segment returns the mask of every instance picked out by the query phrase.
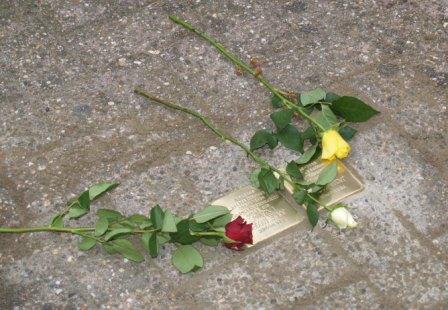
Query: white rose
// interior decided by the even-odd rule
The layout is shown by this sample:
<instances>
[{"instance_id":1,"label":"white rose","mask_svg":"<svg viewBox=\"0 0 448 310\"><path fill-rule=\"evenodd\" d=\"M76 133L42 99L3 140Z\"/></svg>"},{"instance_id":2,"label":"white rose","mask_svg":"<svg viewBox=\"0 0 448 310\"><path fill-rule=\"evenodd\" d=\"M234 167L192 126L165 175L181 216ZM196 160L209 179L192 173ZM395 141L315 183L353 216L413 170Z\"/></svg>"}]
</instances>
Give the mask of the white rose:
<instances>
[{"instance_id":1,"label":"white rose","mask_svg":"<svg viewBox=\"0 0 448 310\"><path fill-rule=\"evenodd\" d=\"M329 216L329 219L340 229L353 228L357 226L358 225L351 214L350 213L345 207L338 207L332 211L331 212Z\"/></svg>"}]
</instances>

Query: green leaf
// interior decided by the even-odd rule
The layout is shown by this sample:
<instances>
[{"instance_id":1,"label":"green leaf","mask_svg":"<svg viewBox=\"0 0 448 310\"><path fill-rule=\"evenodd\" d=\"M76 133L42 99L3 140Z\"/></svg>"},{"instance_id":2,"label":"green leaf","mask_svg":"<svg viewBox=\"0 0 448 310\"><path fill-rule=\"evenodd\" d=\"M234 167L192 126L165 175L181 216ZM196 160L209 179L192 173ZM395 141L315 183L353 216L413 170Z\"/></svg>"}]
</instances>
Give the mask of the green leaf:
<instances>
[{"instance_id":1,"label":"green leaf","mask_svg":"<svg viewBox=\"0 0 448 310\"><path fill-rule=\"evenodd\" d=\"M133 229L138 227L138 225L134 225L136 224L132 222L127 219L123 219L125 220L121 220L117 223L112 223L110 226L110 228L120 228L124 227Z\"/></svg>"},{"instance_id":2,"label":"green leaf","mask_svg":"<svg viewBox=\"0 0 448 310\"><path fill-rule=\"evenodd\" d=\"M324 188L324 186L316 185L312 186L312 187L308 189L309 193L317 193L323 190Z\"/></svg>"},{"instance_id":3,"label":"green leaf","mask_svg":"<svg viewBox=\"0 0 448 310\"><path fill-rule=\"evenodd\" d=\"M338 163L334 162L325 167L320 173L316 182L315 183L316 185L320 185L324 186L330 183L336 178L338 170L337 169L337 164Z\"/></svg>"},{"instance_id":4,"label":"green leaf","mask_svg":"<svg viewBox=\"0 0 448 310\"><path fill-rule=\"evenodd\" d=\"M292 180L302 180L303 178L303 176L299 169L299 167L297 163L293 161L292 161L287 164L286 169L287 174L291 177Z\"/></svg>"},{"instance_id":5,"label":"green leaf","mask_svg":"<svg viewBox=\"0 0 448 310\"><path fill-rule=\"evenodd\" d=\"M80 217L88 213L88 210L87 210L83 208L79 207L79 205L77 204L69 209L68 215L70 219L75 219Z\"/></svg>"},{"instance_id":6,"label":"green leaf","mask_svg":"<svg viewBox=\"0 0 448 310\"><path fill-rule=\"evenodd\" d=\"M202 223L198 223L194 220L190 220L189 223L189 229L194 232L198 232L206 230L209 227L207 222Z\"/></svg>"},{"instance_id":7,"label":"green leaf","mask_svg":"<svg viewBox=\"0 0 448 310\"><path fill-rule=\"evenodd\" d=\"M155 229L161 229L163 224L163 211L159 205L156 205L151 209L150 214L150 219Z\"/></svg>"},{"instance_id":8,"label":"green leaf","mask_svg":"<svg viewBox=\"0 0 448 310\"><path fill-rule=\"evenodd\" d=\"M139 224L140 229L148 229L146 228L152 227L152 221L151 223L150 219L146 219L145 221Z\"/></svg>"},{"instance_id":9,"label":"green leaf","mask_svg":"<svg viewBox=\"0 0 448 310\"><path fill-rule=\"evenodd\" d=\"M95 226L95 236L101 236L107 231L109 224L108 220L104 217L101 218L100 217Z\"/></svg>"},{"instance_id":10,"label":"green leaf","mask_svg":"<svg viewBox=\"0 0 448 310\"><path fill-rule=\"evenodd\" d=\"M228 213L213 220L212 225L212 226L216 228L217 227L223 227L227 225L232 219L232 214L230 213Z\"/></svg>"},{"instance_id":11,"label":"green leaf","mask_svg":"<svg viewBox=\"0 0 448 310\"><path fill-rule=\"evenodd\" d=\"M182 221L182 218L176 215L174 215L174 217L176 225L181 221Z\"/></svg>"},{"instance_id":12,"label":"green leaf","mask_svg":"<svg viewBox=\"0 0 448 310\"><path fill-rule=\"evenodd\" d=\"M313 127L311 126L309 126L301 133L303 140L309 140L316 137L316 133Z\"/></svg>"},{"instance_id":13,"label":"green leaf","mask_svg":"<svg viewBox=\"0 0 448 310\"><path fill-rule=\"evenodd\" d=\"M306 211L307 211L308 220L313 228L315 227L319 220L319 213L315 205L311 203L308 203Z\"/></svg>"},{"instance_id":14,"label":"green leaf","mask_svg":"<svg viewBox=\"0 0 448 310\"><path fill-rule=\"evenodd\" d=\"M321 147L318 145L317 144L316 151L308 163L310 163L318 159L320 160L321 155L322 151Z\"/></svg>"},{"instance_id":15,"label":"green leaf","mask_svg":"<svg viewBox=\"0 0 448 310\"><path fill-rule=\"evenodd\" d=\"M251 150L255 150L260 148L266 145L268 145L270 149L274 149L277 146L278 142L276 136L271 132L265 129L261 129L256 132L253 136L250 141L250 148Z\"/></svg>"},{"instance_id":16,"label":"green leaf","mask_svg":"<svg viewBox=\"0 0 448 310\"><path fill-rule=\"evenodd\" d=\"M112 245L112 243L110 242L108 243L102 243L102 245L105 251L109 254L113 254L117 253L117 252Z\"/></svg>"},{"instance_id":17,"label":"green leaf","mask_svg":"<svg viewBox=\"0 0 448 310\"><path fill-rule=\"evenodd\" d=\"M78 248L83 251L87 251L94 247L96 243L96 240L91 238L85 237L83 237L82 241L78 244Z\"/></svg>"},{"instance_id":18,"label":"green leaf","mask_svg":"<svg viewBox=\"0 0 448 310\"><path fill-rule=\"evenodd\" d=\"M302 186L306 186L305 187L310 185L314 183L313 182L306 180L295 180L295 184L296 183Z\"/></svg>"},{"instance_id":19,"label":"green leaf","mask_svg":"<svg viewBox=\"0 0 448 310\"><path fill-rule=\"evenodd\" d=\"M293 111L289 109L282 109L271 114L270 117L276 126L278 131L282 130L287 125L290 123L293 116Z\"/></svg>"},{"instance_id":20,"label":"green leaf","mask_svg":"<svg viewBox=\"0 0 448 310\"><path fill-rule=\"evenodd\" d=\"M205 245L210 246L215 246L219 245L219 244L221 240L220 238L204 238L206 237L202 238L199 241Z\"/></svg>"},{"instance_id":21,"label":"green leaf","mask_svg":"<svg viewBox=\"0 0 448 310\"><path fill-rule=\"evenodd\" d=\"M68 215L70 219L79 218L84 215L87 214L90 210L90 203L89 192L85 190L73 203L72 201L71 206L69 210Z\"/></svg>"},{"instance_id":22,"label":"green leaf","mask_svg":"<svg viewBox=\"0 0 448 310\"><path fill-rule=\"evenodd\" d=\"M148 246L149 252L151 257L157 257L159 250L159 244L157 236L157 233L153 232L155 233L152 233L148 241Z\"/></svg>"},{"instance_id":23,"label":"green leaf","mask_svg":"<svg viewBox=\"0 0 448 310\"><path fill-rule=\"evenodd\" d=\"M84 191L78 198L78 205L82 208L88 211L90 210L90 200L89 191Z\"/></svg>"},{"instance_id":24,"label":"green leaf","mask_svg":"<svg viewBox=\"0 0 448 310\"><path fill-rule=\"evenodd\" d=\"M250 181L253 187L257 188L261 187L260 186L259 182L258 177L261 171L261 168L257 168L257 169L252 172L251 171L250 177Z\"/></svg>"},{"instance_id":25,"label":"green leaf","mask_svg":"<svg viewBox=\"0 0 448 310\"><path fill-rule=\"evenodd\" d=\"M193 218L197 223L203 223L223 215L229 213L230 211L225 207L224 206L210 205L194 215Z\"/></svg>"},{"instance_id":26,"label":"green leaf","mask_svg":"<svg viewBox=\"0 0 448 310\"><path fill-rule=\"evenodd\" d=\"M176 242L183 244L191 244L199 240L198 236L191 235L190 230L189 221L188 219L184 219L177 224L177 232L173 233L170 234L173 241Z\"/></svg>"},{"instance_id":27,"label":"green leaf","mask_svg":"<svg viewBox=\"0 0 448 310\"><path fill-rule=\"evenodd\" d=\"M121 254L126 258L132 261L139 262L143 261L144 259L143 255L137 250L131 242L125 239L116 239L111 242L112 248L117 252Z\"/></svg>"},{"instance_id":28,"label":"green leaf","mask_svg":"<svg viewBox=\"0 0 448 310\"><path fill-rule=\"evenodd\" d=\"M147 233L142 234L142 240L143 246L147 252L152 256L150 257L157 257L161 245L166 243L171 240L169 234L161 233L149 232L145 232Z\"/></svg>"},{"instance_id":29,"label":"green leaf","mask_svg":"<svg viewBox=\"0 0 448 310\"><path fill-rule=\"evenodd\" d=\"M313 117L316 122L325 130L327 130L331 129L338 124L337 117L327 105L322 105L322 110L314 115Z\"/></svg>"},{"instance_id":30,"label":"green leaf","mask_svg":"<svg viewBox=\"0 0 448 310\"><path fill-rule=\"evenodd\" d=\"M150 238L153 233L151 232L146 232L142 234L141 237L142 244L145 250L149 253L149 240Z\"/></svg>"},{"instance_id":31,"label":"green leaf","mask_svg":"<svg viewBox=\"0 0 448 310\"><path fill-rule=\"evenodd\" d=\"M220 232L224 233L226 231L225 227L217 227L213 229L217 232Z\"/></svg>"},{"instance_id":32,"label":"green leaf","mask_svg":"<svg viewBox=\"0 0 448 310\"><path fill-rule=\"evenodd\" d=\"M368 120L375 115L379 113L379 112L359 99L354 97L347 96L343 96L332 103L331 108L336 114L342 117L349 122L364 122Z\"/></svg>"},{"instance_id":33,"label":"green leaf","mask_svg":"<svg viewBox=\"0 0 448 310\"><path fill-rule=\"evenodd\" d=\"M357 132L357 130L351 127L347 126L340 128L339 131L340 135L347 141L351 140L353 137Z\"/></svg>"},{"instance_id":34,"label":"green leaf","mask_svg":"<svg viewBox=\"0 0 448 310\"><path fill-rule=\"evenodd\" d=\"M177 230L175 220L173 215L170 210L166 210L163 217L162 232L176 232Z\"/></svg>"},{"instance_id":35,"label":"green leaf","mask_svg":"<svg viewBox=\"0 0 448 310\"><path fill-rule=\"evenodd\" d=\"M278 108L282 107L283 103L281 98L274 94L273 94L271 98L271 102L274 108Z\"/></svg>"},{"instance_id":36,"label":"green leaf","mask_svg":"<svg viewBox=\"0 0 448 310\"><path fill-rule=\"evenodd\" d=\"M123 215L119 212L115 210L107 209L99 209L96 213L99 218L105 218L110 221L115 221L119 219L123 218Z\"/></svg>"},{"instance_id":37,"label":"green leaf","mask_svg":"<svg viewBox=\"0 0 448 310\"><path fill-rule=\"evenodd\" d=\"M316 144L317 140L316 135L317 137L317 134L315 130L312 126L309 126L306 130L301 133L302 138L305 143L306 140L310 140L309 141L312 145Z\"/></svg>"},{"instance_id":38,"label":"green leaf","mask_svg":"<svg viewBox=\"0 0 448 310\"><path fill-rule=\"evenodd\" d=\"M293 193L293 197L295 201L299 204L302 204L304 202L307 195L307 191L305 189L301 189Z\"/></svg>"},{"instance_id":39,"label":"green leaf","mask_svg":"<svg viewBox=\"0 0 448 310\"><path fill-rule=\"evenodd\" d=\"M260 189L264 191L265 193L270 194L279 189L280 188L280 184L279 180L278 180L270 169L262 168L258 176L259 183L260 185Z\"/></svg>"},{"instance_id":40,"label":"green leaf","mask_svg":"<svg viewBox=\"0 0 448 310\"><path fill-rule=\"evenodd\" d=\"M141 214L133 214L127 218L128 221L134 223L132 224L140 225L147 222L148 220L149 219L145 216Z\"/></svg>"},{"instance_id":41,"label":"green leaf","mask_svg":"<svg viewBox=\"0 0 448 310\"><path fill-rule=\"evenodd\" d=\"M172 258L172 262L175 267L182 273L187 273L195 270L199 268L203 267L203 259L201 255L193 246L189 245L180 245L173 254Z\"/></svg>"},{"instance_id":42,"label":"green leaf","mask_svg":"<svg viewBox=\"0 0 448 310\"><path fill-rule=\"evenodd\" d=\"M326 95L326 92L321 88L317 88L310 91L306 91L301 93L300 96L300 101L304 107L311 104L316 103L320 100L324 99Z\"/></svg>"},{"instance_id":43,"label":"green leaf","mask_svg":"<svg viewBox=\"0 0 448 310\"><path fill-rule=\"evenodd\" d=\"M64 227L64 223L63 220L64 216L63 214L59 214L55 216L54 216L51 222L50 227L59 228L60 228Z\"/></svg>"},{"instance_id":44,"label":"green leaf","mask_svg":"<svg viewBox=\"0 0 448 310\"><path fill-rule=\"evenodd\" d=\"M99 196L112 189L119 185L118 183L112 182L103 182L105 183L101 183L91 186L88 191L89 193L89 197L91 201L99 197Z\"/></svg>"},{"instance_id":45,"label":"green leaf","mask_svg":"<svg viewBox=\"0 0 448 310\"><path fill-rule=\"evenodd\" d=\"M116 228L107 233L104 237L105 240L107 241L113 238L114 237L131 232L133 230L130 228Z\"/></svg>"},{"instance_id":46,"label":"green leaf","mask_svg":"<svg viewBox=\"0 0 448 310\"><path fill-rule=\"evenodd\" d=\"M331 103L340 98L340 96L335 93L331 92L327 92L326 95L325 100L326 102L330 102Z\"/></svg>"},{"instance_id":47,"label":"green leaf","mask_svg":"<svg viewBox=\"0 0 448 310\"><path fill-rule=\"evenodd\" d=\"M160 246L170 241L171 239L171 237L169 233L157 233L157 239L159 246Z\"/></svg>"},{"instance_id":48,"label":"green leaf","mask_svg":"<svg viewBox=\"0 0 448 310\"><path fill-rule=\"evenodd\" d=\"M287 124L282 130L277 132L277 137L281 144L287 148L300 152L303 152L303 139L300 133L297 129L297 128L290 124Z\"/></svg>"},{"instance_id":49,"label":"green leaf","mask_svg":"<svg viewBox=\"0 0 448 310\"><path fill-rule=\"evenodd\" d=\"M309 148L296 160L295 161L297 164L302 165L308 163L311 159L315 153L317 148L317 144L315 145L314 145Z\"/></svg>"}]
</instances>

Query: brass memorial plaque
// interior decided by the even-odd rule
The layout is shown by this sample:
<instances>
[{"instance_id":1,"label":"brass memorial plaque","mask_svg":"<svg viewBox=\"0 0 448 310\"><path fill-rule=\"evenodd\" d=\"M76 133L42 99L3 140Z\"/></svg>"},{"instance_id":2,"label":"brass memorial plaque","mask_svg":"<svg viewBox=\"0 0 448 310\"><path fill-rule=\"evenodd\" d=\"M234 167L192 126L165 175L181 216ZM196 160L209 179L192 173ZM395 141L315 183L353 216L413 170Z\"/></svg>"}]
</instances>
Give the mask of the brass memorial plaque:
<instances>
[{"instance_id":1,"label":"brass memorial plaque","mask_svg":"<svg viewBox=\"0 0 448 310\"><path fill-rule=\"evenodd\" d=\"M230 209L236 218L239 214L249 223L253 223L253 245L266 239L299 223L304 219L304 215L298 212L297 205L291 200L284 197L289 193L276 192L268 196L260 190L249 185L232 192L211 204L224 206Z\"/></svg>"},{"instance_id":2,"label":"brass memorial plaque","mask_svg":"<svg viewBox=\"0 0 448 310\"><path fill-rule=\"evenodd\" d=\"M321 195L319 199L320 202L325 205L331 205L341 201L345 198L363 190L364 186L359 175L355 172L353 168L349 169L342 161L336 160L338 167L338 174L335 180L327 186L326 190ZM319 174L330 162L326 161L316 161L306 166L302 172L305 179L309 181L316 181ZM285 183L285 187L291 194L292 189L289 184Z\"/></svg>"},{"instance_id":3,"label":"brass memorial plaque","mask_svg":"<svg viewBox=\"0 0 448 310\"><path fill-rule=\"evenodd\" d=\"M249 223L253 223L253 243L255 244L283 231L301 222L306 218L305 214L293 200L290 194L291 188L285 183L286 191L274 193L268 197L261 191L249 185L232 192L227 195L216 200L212 204L225 206L231 210L236 218L239 214ZM320 201L325 204L333 204L351 195L359 192L363 190L363 184L359 176L353 169L349 169L343 162L337 160L338 166L338 177L328 186L326 191L321 194ZM307 166L302 172L307 180L314 181L317 177L319 173L328 163L322 162L316 162Z\"/></svg>"}]
</instances>

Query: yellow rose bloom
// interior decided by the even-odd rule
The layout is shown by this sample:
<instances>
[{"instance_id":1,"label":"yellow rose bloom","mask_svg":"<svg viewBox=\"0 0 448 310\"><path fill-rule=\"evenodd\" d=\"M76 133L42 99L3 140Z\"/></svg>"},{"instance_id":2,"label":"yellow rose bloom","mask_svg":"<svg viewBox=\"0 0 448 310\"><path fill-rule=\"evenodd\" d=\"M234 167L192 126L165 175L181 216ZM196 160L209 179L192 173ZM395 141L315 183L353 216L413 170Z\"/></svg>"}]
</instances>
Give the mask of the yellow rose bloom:
<instances>
[{"instance_id":1,"label":"yellow rose bloom","mask_svg":"<svg viewBox=\"0 0 448 310\"><path fill-rule=\"evenodd\" d=\"M350 150L350 146L340 135L336 130L328 130L323 133L322 140L322 159L331 160L335 159L336 157L341 159L347 157Z\"/></svg>"}]
</instances>

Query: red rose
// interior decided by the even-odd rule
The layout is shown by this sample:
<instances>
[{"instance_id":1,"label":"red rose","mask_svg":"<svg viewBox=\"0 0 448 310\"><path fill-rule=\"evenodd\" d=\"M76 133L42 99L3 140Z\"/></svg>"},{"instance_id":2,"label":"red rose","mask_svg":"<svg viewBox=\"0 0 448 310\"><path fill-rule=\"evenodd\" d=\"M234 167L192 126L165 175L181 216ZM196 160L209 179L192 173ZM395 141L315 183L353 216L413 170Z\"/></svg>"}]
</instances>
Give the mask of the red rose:
<instances>
[{"instance_id":1,"label":"red rose","mask_svg":"<svg viewBox=\"0 0 448 310\"><path fill-rule=\"evenodd\" d=\"M233 250L243 250L244 244L253 244L252 233L252 224L247 224L245 220L239 215L236 219L228 223L225 227L225 233L227 237L235 241L236 242L230 243L225 243L226 247Z\"/></svg>"}]
</instances>

